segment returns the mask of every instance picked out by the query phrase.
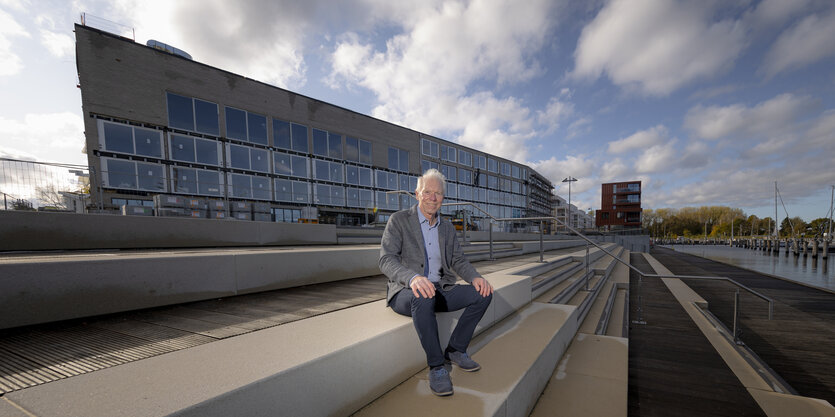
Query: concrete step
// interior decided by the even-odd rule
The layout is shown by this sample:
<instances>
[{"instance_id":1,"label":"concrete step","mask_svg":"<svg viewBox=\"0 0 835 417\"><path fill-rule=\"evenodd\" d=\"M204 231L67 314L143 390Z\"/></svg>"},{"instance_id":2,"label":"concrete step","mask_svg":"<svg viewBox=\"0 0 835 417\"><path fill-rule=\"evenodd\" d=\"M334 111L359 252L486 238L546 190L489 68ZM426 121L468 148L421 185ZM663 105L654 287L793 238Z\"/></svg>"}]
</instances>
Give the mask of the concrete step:
<instances>
[{"instance_id":1,"label":"concrete step","mask_svg":"<svg viewBox=\"0 0 835 417\"><path fill-rule=\"evenodd\" d=\"M483 334L480 338L489 342L471 356L483 366L479 372L468 373L454 367L451 374L455 392L452 397L436 397L429 389L427 372L425 368L360 411L356 416L526 416L530 412L566 347L576 332L575 307L532 303Z\"/></svg>"},{"instance_id":2,"label":"concrete step","mask_svg":"<svg viewBox=\"0 0 835 417\"><path fill-rule=\"evenodd\" d=\"M2 398L36 416L162 416L175 414L185 416L275 415L311 416L349 415L425 367L425 358L411 320L388 309L383 301L378 301L158 356L9 393ZM530 304L530 278L498 272L485 276L495 288L493 302L475 331L480 333L519 309ZM439 314L439 327L444 345L461 312ZM555 313L546 313L547 321L554 321ZM561 312L574 310L564 306ZM552 355L554 363L559 355Z\"/></svg>"},{"instance_id":3,"label":"concrete step","mask_svg":"<svg viewBox=\"0 0 835 417\"><path fill-rule=\"evenodd\" d=\"M583 268L583 263L576 261L571 261L543 274L537 276L532 279L532 296L537 297L549 289L558 284Z\"/></svg>"},{"instance_id":4,"label":"concrete step","mask_svg":"<svg viewBox=\"0 0 835 417\"><path fill-rule=\"evenodd\" d=\"M615 337L578 333L562 357L556 371L552 375L530 416L533 417L558 416L583 417L614 417L627 415L628 365L628 339Z\"/></svg>"}]
</instances>

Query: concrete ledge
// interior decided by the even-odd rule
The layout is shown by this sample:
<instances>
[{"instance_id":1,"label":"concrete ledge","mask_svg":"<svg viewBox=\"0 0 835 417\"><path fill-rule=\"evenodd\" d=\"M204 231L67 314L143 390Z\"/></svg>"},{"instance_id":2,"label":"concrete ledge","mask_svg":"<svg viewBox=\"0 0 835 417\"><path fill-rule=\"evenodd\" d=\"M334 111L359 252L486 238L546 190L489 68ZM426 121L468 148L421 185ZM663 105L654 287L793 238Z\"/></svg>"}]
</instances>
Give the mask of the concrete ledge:
<instances>
[{"instance_id":1,"label":"concrete ledge","mask_svg":"<svg viewBox=\"0 0 835 417\"><path fill-rule=\"evenodd\" d=\"M425 368L399 386L360 411L357 416L527 416L535 403L562 354L576 331L575 308L570 306L561 306L537 303L532 303L485 333L481 338L489 339L485 346L473 354L473 359L482 364L482 370L472 373L462 372L453 366L452 377L455 393L452 397L436 397L429 389Z\"/></svg>"},{"instance_id":2,"label":"concrete ledge","mask_svg":"<svg viewBox=\"0 0 835 417\"><path fill-rule=\"evenodd\" d=\"M291 249L265 249L137 253L127 254L83 254L51 257L43 256L0 258L0 329L208 299L379 274L377 265L379 246L351 246Z\"/></svg>"},{"instance_id":3,"label":"concrete ledge","mask_svg":"<svg viewBox=\"0 0 835 417\"><path fill-rule=\"evenodd\" d=\"M0 211L0 251L98 249L215 247L278 245L288 245L337 244L336 225L303 224L161 217L125 216L112 215L13 211Z\"/></svg>"},{"instance_id":4,"label":"concrete ledge","mask_svg":"<svg viewBox=\"0 0 835 417\"><path fill-rule=\"evenodd\" d=\"M37 416L160 416L299 415L310 416L347 415L381 395L425 366L425 358L410 319L399 315L385 307L384 300L371 303L103 370L10 393L4 397ZM480 331L530 302L530 277L487 274L495 289L493 303L476 331ZM448 334L458 315L450 313L442 315L439 325L443 334Z\"/></svg>"}]
</instances>

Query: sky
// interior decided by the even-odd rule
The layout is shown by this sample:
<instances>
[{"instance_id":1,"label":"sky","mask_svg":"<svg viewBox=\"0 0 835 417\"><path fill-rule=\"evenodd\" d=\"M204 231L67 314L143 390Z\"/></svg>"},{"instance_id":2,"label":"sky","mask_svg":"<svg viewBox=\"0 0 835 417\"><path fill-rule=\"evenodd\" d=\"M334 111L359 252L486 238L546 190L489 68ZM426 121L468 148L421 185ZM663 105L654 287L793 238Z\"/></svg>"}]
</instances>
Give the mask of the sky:
<instances>
[{"instance_id":1,"label":"sky","mask_svg":"<svg viewBox=\"0 0 835 417\"><path fill-rule=\"evenodd\" d=\"M187 51L195 60L444 139L530 165L553 182L560 196L568 198L567 176L578 179L571 186L571 202L583 210L601 207L601 183L641 180L644 209L713 205L736 207L760 217L774 216L775 180L786 210L780 204L779 217L798 216L807 221L829 215L831 186L835 183L835 2L828 0L574 0L395 1L387 0L226 1L222 0L84 0L62 1L0 0L0 157L86 165L79 84L75 65L73 24L86 12L89 24L112 31L122 31L142 44L151 38Z\"/></svg>"}]
</instances>

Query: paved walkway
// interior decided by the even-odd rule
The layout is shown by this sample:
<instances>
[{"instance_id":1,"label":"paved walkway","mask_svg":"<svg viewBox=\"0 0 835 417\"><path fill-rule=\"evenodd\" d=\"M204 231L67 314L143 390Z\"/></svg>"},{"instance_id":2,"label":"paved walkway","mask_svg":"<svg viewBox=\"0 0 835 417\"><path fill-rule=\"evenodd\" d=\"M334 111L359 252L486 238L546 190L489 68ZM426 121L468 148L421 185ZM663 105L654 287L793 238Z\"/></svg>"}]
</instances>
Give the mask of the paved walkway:
<instances>
[{"instance_id":1,"label":"paved walkway","mask_svg":"<svg viewBox=\"0 0 835 417\"><path fill-rule=\"evenodd\" d=\"M767 303L742 291L740 292L742 341L787 382L801 396L824 399L835 405L835 294L717 262L663 248L655 248L651 254L674 273L682 275L708 275L729 277L774 300L773 320L767 320ZM727 328L732 328L735 287L731 283L690 279L685 282L707 301L711 312L721 320Z\"/></svg>"},{"instance_id":2,"label":"paved walkway","mask_svg":"<svg viewBox=\"0 0 835 417\"><path fill-rule=\"evenodd\" d=\"M645 324L631 324L629 338L628 416L765 416L763 412L736 376L729 368L684 309L659 278L644 278L639 290L637 273L630 271L630 316L633 321L639 318L637 308L642 305ZM633 253L630 258L632 265L644 272L655 273L641 253Z\"/></svg>"}]
</instances>

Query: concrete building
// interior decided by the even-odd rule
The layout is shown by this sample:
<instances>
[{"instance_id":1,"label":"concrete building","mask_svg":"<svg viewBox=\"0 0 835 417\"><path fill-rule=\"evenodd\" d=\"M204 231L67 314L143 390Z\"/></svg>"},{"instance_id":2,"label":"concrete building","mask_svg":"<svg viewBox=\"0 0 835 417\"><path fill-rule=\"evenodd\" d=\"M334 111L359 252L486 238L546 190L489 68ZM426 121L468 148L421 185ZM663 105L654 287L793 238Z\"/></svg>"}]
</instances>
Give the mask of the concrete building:
<instances>
[{"instance_id":1,"label":"concrete building","mask_svg":"<svg viewBox=\"0 0 835 417\"><path fill-rule=\"evenodd\" d=\"M610 230L615 230L629 228L640 228L642 220L641 193L641 181L628 181L630 182L606 183L602 184L601 201L601 209L596 212L596 217L595 222L598 227L604 226Z\"/></svg>"},{"instance_id":2,"label":"concrete building","mask_svg":"<svg viewBox=\"0 0 835 417\"><path fill-rule=\"evenodd\" d=\"M416 203L413 197L386 192L401 190L413 193L418 176L428 168L437 168L449 178L446 202L475 202L496 218L547 216L552 212L547 197L553 188L551 182L527 166L235 74L191 60L187 57L79 24L75 27L77 56L93 204L105 210L118 210L122 205L154 206L154 195L174 195L220 201L257 203L275 221L297 222L306 212L317 212L319 222L354 225L386 220L389 213ZM463 207L444 207L445 214L453 214ZM203 212L196 210L190 213L201 218Z\"/></svg>"},{"instance_id":3,"label":"concrete building","mask_svg":"<svg viewBox=\"0 0 835 417\"><path fill-rule=\"evenodd\" d=\"M558 195L553 195L553 216L579 230L590 229L595 227L594 217L579 209L573 204L568 204L565 198ZM561 234L570 232L565 227L557 226L555 232Z\"/></svg>"}]
</instances>

